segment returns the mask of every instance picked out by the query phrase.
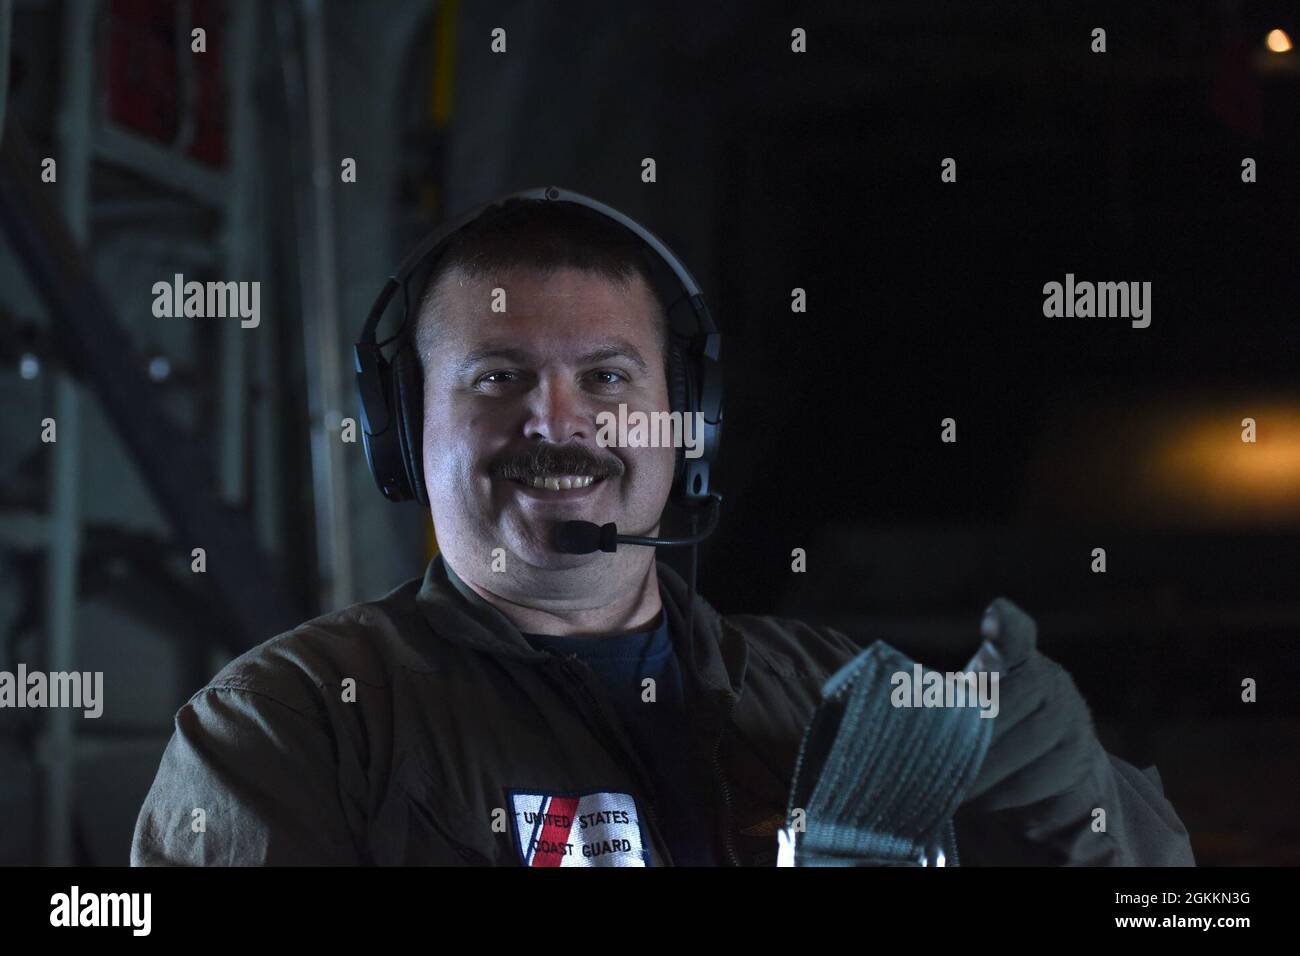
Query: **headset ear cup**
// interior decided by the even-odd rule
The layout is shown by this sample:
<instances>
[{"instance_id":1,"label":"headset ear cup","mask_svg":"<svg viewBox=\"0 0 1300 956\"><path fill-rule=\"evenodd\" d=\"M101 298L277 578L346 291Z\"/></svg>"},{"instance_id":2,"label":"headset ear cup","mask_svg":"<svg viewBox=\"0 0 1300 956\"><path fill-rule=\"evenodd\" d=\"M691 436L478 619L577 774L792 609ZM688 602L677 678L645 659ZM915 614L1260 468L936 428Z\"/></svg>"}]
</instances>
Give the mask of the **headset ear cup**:
<instances>
[{"instance_id":1,"label":"headset ear cup","mask_svg":"<svg viewBox=\"0 0 1300 956\"><path fill-rule=\"evenodd\" d=\"M422 370L414 350L405 343L395 355L393 363L394 403L402 460L411 496L425 505L429 504L424 478L422 452L422 440L424 423L423 404L424 395Z\"/></svg>"},{"instance_id":2,"label":"headset ear cup","mask_svg":"<svg viewBox=\"0 0 1300 956\"><path fill-rule=\"evenodd\" d=\"M404 484L405 478L394 410L395 395L391 364L380 357L368 372L358 374L358 379L368 373L372 378L369 389L359 384L362 395L360 410L363 424L363 444L369 468L379 490L390 501L404 500ZM364 396L369 391L383 402L383 407L367 409ZM369 430L376 414L389 423L386 427L373 434Z\"/></svg>"}]
</instances>

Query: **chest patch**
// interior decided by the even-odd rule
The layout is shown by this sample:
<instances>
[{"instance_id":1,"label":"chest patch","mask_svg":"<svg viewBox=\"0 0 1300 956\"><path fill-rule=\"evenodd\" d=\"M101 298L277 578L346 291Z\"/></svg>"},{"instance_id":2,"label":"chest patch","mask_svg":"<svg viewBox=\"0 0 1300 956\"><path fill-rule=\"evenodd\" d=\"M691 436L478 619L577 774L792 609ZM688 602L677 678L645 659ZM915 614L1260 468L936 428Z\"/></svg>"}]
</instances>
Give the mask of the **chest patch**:
<instances>
[{"instance_id":1,"label":"chest patch","mask_svg":"<svg viewBox=\"0 0 1300 956\"><path fill-rule=\"evenodd\" d=\"M629 794L614 792L594 792L579 794L547 794L510 790L517 848L526 867L645 867L647 863L638 811L634 798Z\"/></svg>"}]
</instances>

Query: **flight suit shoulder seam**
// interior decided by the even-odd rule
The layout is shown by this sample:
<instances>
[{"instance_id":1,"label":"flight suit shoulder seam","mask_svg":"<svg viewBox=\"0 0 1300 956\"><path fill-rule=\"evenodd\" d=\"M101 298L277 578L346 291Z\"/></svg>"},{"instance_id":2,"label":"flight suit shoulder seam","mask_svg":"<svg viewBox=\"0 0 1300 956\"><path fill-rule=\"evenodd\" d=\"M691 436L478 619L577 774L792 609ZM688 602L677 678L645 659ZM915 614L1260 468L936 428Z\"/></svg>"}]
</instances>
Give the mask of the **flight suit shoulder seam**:
<instances>
[{"instance_id":1,"label":"flight suit shoulder seam","mask_svg":"<svg viewBox=\"0 0 1300 956\"><path fill-rule=\"evenodd\" d=\"M230 680L224 680L219 683L209 684L191 697L189 703L211 691L222 691L240 693L259 697L273 702L305 718L316 719L326 716L325 708L314 708L309 713L270 692L260 688Z\"/></svg>"}]
</instances>

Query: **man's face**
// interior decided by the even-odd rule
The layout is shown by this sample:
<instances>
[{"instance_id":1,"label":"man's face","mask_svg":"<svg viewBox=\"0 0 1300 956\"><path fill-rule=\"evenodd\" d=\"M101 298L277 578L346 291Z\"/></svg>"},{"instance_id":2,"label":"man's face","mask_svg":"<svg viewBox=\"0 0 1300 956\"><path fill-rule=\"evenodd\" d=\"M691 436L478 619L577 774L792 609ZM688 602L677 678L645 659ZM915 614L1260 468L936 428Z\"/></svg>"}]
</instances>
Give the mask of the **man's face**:
<instances>
[{"instance_id":1,"label":"man's face","mask_svg":"<svg viewBox=\"0 0 1300 956\"><path fill-rule=\"evenodd\" d=\"M570 569L602 560L609 569L628 563L623 552L580 556L556 554L551 543L555 525L563 521L616 522L623 533L654 534L672 483L675 455L672 448L597 446L597 414L603 411L666 411L669 407L658 305L640 278L626 284L570 268L546 276L535 270L519 269L474 280L454 272L443 280L437 313L424 319L436 323L435 345L425 357L424 463L427 489L440 546L455 566L473 574L491 567L493 548L505 548L507 575L520 560L526 568ZM505 290L505 311L492 311L494 287Z\"/></svg>"}]
</instances>

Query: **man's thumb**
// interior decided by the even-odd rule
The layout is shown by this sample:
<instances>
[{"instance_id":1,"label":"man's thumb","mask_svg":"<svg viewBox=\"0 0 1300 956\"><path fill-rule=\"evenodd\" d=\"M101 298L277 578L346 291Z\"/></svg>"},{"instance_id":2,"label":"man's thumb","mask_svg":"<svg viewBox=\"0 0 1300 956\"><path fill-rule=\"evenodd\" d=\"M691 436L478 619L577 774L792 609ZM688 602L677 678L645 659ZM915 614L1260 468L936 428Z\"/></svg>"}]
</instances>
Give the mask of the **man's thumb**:
<instances>
[{"instance_id":1,"label":"man's thumb","mask_svg":"<svg viewBox=\"0 0 1300 956\"><path fill-rule=\"evenodd\" d=\"M1004 667L1009 670L1024 662L1035 649L1037 632L1036 621L1005 597L998 597L985 610L981 625L981 636L995 645L1002 658Z\"/></svg>"}]
</instances>

